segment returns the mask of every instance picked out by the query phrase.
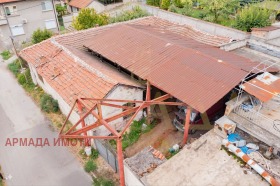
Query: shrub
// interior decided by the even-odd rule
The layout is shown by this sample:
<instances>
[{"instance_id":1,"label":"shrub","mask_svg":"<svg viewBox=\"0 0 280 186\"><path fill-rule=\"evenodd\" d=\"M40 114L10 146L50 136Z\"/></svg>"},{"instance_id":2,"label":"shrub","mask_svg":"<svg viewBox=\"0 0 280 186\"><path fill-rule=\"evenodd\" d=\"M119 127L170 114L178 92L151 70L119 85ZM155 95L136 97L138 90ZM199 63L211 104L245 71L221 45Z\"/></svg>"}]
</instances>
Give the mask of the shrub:
<instances>
[{"instance_id":1,"label":"shrub","mask_svg":"<svg viewBox=\"0 0 280 186\"><path fill-rule=\"evenodd\" d=\"M11 54L9 50L4 50L1 54L2 58L5 60L9 59L11 56Z\"/></svg>"},{"instance_id":2,"label":"shrub","mask_svg":"<svg viewBox=\"0 0 280 186\"><path fill-rule=\"evenodd\" d=\"M34 43L34 44L42 42L42 41L47 39L51 37L53 34L52 32L46 29L42 30L40 28L36 30L35 30L32 35L32 43Z\"/></svg>"},{"instance_id":3,"label":"shrub","mask_svg":"<svg viewBox=\"0 0 280 186\"><path fill-rule=\"evenodd\" d=\"M25 74L23 73L22 73L18 75L17 78L18 82L20 85L24 85L27 81L26 80Z\"/></svg>"},{"instance_id":4,"label":"shrub","mask_svg":"<svg viewBox=\"0 0 280 186\"><path fill-rule=\"evenodd\" d=\"M105 14L97 14L95 10L92 8L84 8L86 9L82 9L79 13L78 16L74 19L72 24L75 29L78 30L82 30L94 27L97 25L100 26L109 24L108 23L109 19L107 15Z\"/></svg>"},{"instance_id":5,"label":"shrub","mask_svg":"<svg viewBox=\"0 0 280 186\"><path fill-rule=\"evenodd\" d=\"M99 153L96 149L92 148L90 158L93 160L98 158L99 154Z\"/></svg>"},{"instance_id":6,"label":"shrub","mask_svg":"<svg viewBox=\"0 0 280 186\"><path fill-rule=\"evenodd\" d=\"M160 8L166 10L169 8L170 4L170 0L162 0L161 3L161 4Z\"/></svg>"},{"instance_id":7,"label":"shrub","mask_svg":"<svg viewBox=\"0 0 280 186\"><path fill-rule=\"evenodd\" d=\"M146 2L148 5L155 6L159 7L160 5L160 0L147 0Z\"/></svg>"},{"instance_id":8,"label":"shrub","mask_svg":"<svg viewBox=\"0 0 280 186\"><path fill-rule=\"evenodd\" d=\"M191 6L193 5L193 1L191 0L173 0L172 2L175 6L179 8L183 8L185 5L190 6Z\"/></svg>"},{"instance_id":9,"label":"shrub","mask_svg":"<svg viewBox=\"0 0 280 186\"><path fill-rule=\"evenodd\" d=\"M99 178L94 178L93 181L93 186L114 186L114 185L113 181L105 179L106 178L101 177Z\"/></svg>"},{"instance_id":10,"label":"shrub","mask_svg":"<svg viewBox=\"0 0 280 186\"><path fill-rule=\"evenodd\" d=\"M93 172L93 171L97 170L97 166L95 162L91 160L89 160L89 162L88 160L84 166L84 170L89 173L89 172Z\"/></svg>"},{"instance_id":11,"label":"shrub","mask_svg":"<svg viewBox=\"0 0 280 186\"><path fill-rule=\"evenodd\" d=\"M14 61L8 65L9 70L16 76L18 75L16 74L19 74L21 67L20 62L18 59Z\"/></svg>"},{"instance_id":12,"label":"shrub","mask_svg":"<svg viewBox=\"0 0 280 186\"><path fill-rule=\"evenodd\" d=\"M115 17L111 17L109 22L112 23L126 21L142 17L148 16L149 14L144 10L143 10L138 6L137 6L132 9L133 10L128 10L123 12L119 15Z\"/></svg>"},{"instance_id":13,"label":"shrub","mask_svg":"<svg viewBox=\"0 0 280 186\"><path fill-rule=\"evenodd\" d=\"M48 113L51 112L58 112L59 108L58 103L58 101L54 99L48 94L44 93L40 98L40 105L42 110Z\"/></svg>"},{"instance_id":14,"label":"shrub","mask_svg":"<svg viewBox=\"0 0 280 186\"><path fill-rule=\"evenodd\" d=\"M235 24L234 25L235 28L239 29L244 31L251 32L251 29L255 27L259 28L271 25L271 21L270 18L271 12L270 10L259 7L258 7L251 5L252 6L247 6L243 8L239 14L237 15Z\"/></svg>"}]
</instances>

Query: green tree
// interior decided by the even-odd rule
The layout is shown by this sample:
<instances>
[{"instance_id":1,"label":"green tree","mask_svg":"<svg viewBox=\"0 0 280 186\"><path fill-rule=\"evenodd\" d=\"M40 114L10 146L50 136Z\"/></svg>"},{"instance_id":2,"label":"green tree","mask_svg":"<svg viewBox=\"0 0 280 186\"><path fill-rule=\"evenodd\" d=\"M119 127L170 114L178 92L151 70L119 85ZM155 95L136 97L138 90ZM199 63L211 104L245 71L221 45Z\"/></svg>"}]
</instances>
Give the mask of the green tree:
<instances>
[{"instance_id":1,"label":"green tree","mask_svg":"<svg viewBox=\"0 0 280 186\"><path fill-rule=\"evenodd\" d=\"M109 18L106 14L97 14L95 10L91 8L85 8L80 11L78 15L74 20L72 24L75 29L78 30L82 30L86 29L91 28L97 25L100 26L108 24Z\"/></svg>"},{"instance_id":2,"label":"green tree","mask_svg":"<svg viewBox=\"0 0 280 186\"><path fill-rule=\"evenodd\" d=\"M49 38L53 35L53 32L50 31L46 29L42 30L40 28L36 30L35 30L32 35L32 43L37 44L35 43L40 43L40 42Z\"/></svg>"},{"instance_id":3,"label":"green tree","mask_svg":"<svg viewBox=\"0 0 280 186\"><path fill-rule=\"evenodd\" d=\"M208 16L206 16L206 19L209 21L217 23L220 17L229 18L227 17L231 14L234 14L239 6L239 0L201 0L201 7L208 12Z\"/></svg>"},{"instance_id":4,"label":"green tree","mask_svg":"<svg viewBox=\"0 0 280 186\"><path fill-rule=\"evenodd\" d=\"M170 0L161 0L161 4L160 8L166 10L168 9L171 3Z\"/></svg>"},{"instance_id":5,"label":"green tree","mask_svg":"<svg viewBox=\"0 0 280 186\"><path fill-rule=\"evenodd\" d=\"M272 13L271 10L260 7L255 6L251 5L252 6L247 6L242 9L239 13L236 18L235 25L236 28L244 31L251 32L251 29L255 27L255 28L259 28L272 25L271 24L271 22L270 17Z\"/></svg>"},{"instance_id":6,"label":"green tree","mask_svg":"<svg viewBox=\"0 0 280 186\"><path fill-rule=\"evenodd\" d=\"M56 11L58 15L58 16L62 16L66 14L67 12L66 4L65 6L57 5L56 6Z\"/></svg>"},{"instance_id":7,"label":"green tree","mask_svg":"<svg viewBox=\"0 0 280 186\"><path fill-rule=\"evenodd\" d=\"M145 2L149 5L155 6L159 7L160 5L160 0L148 0Z\"/></svg>"},{"instance_id":8,"label":"green tree","mask_svg":"<svg viewBox=\"0 0 280 186\"><path fill-rule=\"evenodd\" d=\"M177 7L179 8L183 8L184 6L191 7L192 7L193 3L193 1L191 0L173 0L172 3L173 4Z\"/></svg>"}]
</instances>

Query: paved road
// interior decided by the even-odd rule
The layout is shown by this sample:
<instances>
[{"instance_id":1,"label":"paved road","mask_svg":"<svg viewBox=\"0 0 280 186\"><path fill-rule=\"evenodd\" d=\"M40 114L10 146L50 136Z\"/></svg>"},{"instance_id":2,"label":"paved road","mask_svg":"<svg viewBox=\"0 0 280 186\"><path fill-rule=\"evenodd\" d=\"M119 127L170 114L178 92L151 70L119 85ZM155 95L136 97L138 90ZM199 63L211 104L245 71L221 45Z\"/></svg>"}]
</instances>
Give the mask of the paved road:
<instances>
[{"instance_id":1,"label":"paved road","mask_svg":"<svg viewBox=\"0 0 280 186\"><path fill-rule=\"evenodd\" d=\"M18 85L16 80L13 76L7 69L5 63L0 62L0 164L5 175L5 177L9 177L7 181L7 186L24 186L26 185L39 186L43 185L48 186L75 186L79 185L84 186L91 185L91 179L89 175L84 172L83 168L80 164L66 147L61 147L53 146L53 139L57 137L57 133L53 131L50 122L43 115L40 110L26 94L22 88ZM9 146L5 146L7 138L48 138L51 146L43 147Z\"/></svg>"}]
</instances>

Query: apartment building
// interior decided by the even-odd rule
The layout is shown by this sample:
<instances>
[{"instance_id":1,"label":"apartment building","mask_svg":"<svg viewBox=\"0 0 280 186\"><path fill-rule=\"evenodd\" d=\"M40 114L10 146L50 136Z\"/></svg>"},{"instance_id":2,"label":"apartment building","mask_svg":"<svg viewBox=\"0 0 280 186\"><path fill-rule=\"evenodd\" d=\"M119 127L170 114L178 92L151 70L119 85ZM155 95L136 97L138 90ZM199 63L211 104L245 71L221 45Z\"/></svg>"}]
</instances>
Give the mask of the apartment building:
<instances>
[{"instance_id":1,"label":"apartment building","mask_svg":"<svg viewBox=\"0 0 280 186\"><path fill-rule=\"evenodd\" d=\"M57 32L58 30L54 8L53 2L50 0L0 0L0 51L11 47L11 37L14 41L16 47L20 47L21 43L30 41L31 36L34 31L39 28L43 29L45 28L54 32Z\"/></svg>"}]
</instances>

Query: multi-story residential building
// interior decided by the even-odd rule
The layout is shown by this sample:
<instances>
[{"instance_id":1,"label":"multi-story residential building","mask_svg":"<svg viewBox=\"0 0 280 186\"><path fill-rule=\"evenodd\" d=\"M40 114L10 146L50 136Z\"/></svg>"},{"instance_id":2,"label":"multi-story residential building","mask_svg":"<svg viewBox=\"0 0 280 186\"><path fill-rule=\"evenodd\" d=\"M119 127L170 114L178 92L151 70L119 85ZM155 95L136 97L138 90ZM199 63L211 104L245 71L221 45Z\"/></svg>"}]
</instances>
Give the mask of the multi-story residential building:
<instances>
[{"instance_id":1,"label":"multi-story residential building","mask_svg":"<svg viewBox=\"0 0 280 186\"><path fill-rule=\"evenodd\" d=\"M24 42L30 41L31 36L34 31L39 28L43 29L45 28L50 30L54 32L58 32L58 28L53 3L51 0L0 0L0 51L11 47L11 38L13 38L15 45L18 47Z\"/></svg>"}]
</instances>

